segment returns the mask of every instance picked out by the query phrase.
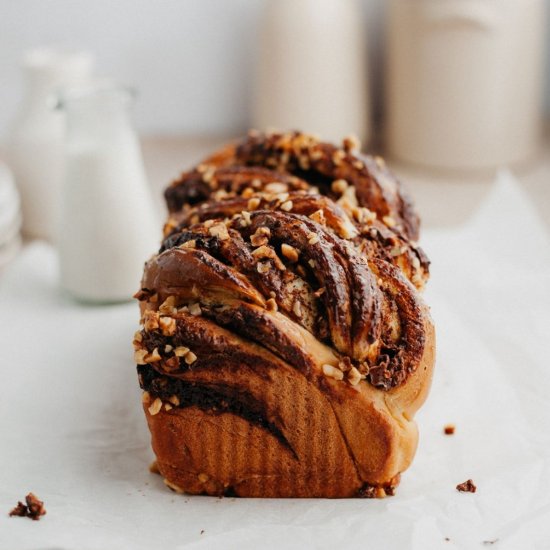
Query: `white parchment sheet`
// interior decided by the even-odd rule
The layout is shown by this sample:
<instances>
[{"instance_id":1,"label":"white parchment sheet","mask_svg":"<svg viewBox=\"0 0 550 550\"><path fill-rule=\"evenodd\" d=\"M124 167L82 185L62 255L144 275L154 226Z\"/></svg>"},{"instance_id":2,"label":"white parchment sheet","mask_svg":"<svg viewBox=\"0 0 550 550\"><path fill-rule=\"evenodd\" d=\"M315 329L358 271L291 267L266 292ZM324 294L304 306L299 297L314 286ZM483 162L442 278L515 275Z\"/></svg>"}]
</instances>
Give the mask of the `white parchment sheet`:
<instances>
[{"instance_id":1,"label":"white parchment sheet","mask_svg":"<svg viewBox=\"0 0 550 550\"><path fill-rule=\"evenodd\" d=\"M451 230L425 231L421 242L434 264L425 300L431 305L438 335L438 361L430 399L417 416L422 436L414 465L404 475L396 496L382 500L255 500L180 496L171 492L146 468L152 458L131 351L131 340L138 321L137 304L84 308L65 299L57 290L55 254L47 245L31 244L0 279L0 351L1 355L0 426L0 548L4 550L39 549L86 549L259 548L350 548L389 549L488 548L509 549L550 548L550 236L512 176L503 171L467 224ZM48 513L40 522L8 517L9 510L31 490L44 500ZM457 493L455 485L471 477L479 488L476 494ZM455 436L442 435L445 423L456 423Z\"/></svg>"}]
</instances>

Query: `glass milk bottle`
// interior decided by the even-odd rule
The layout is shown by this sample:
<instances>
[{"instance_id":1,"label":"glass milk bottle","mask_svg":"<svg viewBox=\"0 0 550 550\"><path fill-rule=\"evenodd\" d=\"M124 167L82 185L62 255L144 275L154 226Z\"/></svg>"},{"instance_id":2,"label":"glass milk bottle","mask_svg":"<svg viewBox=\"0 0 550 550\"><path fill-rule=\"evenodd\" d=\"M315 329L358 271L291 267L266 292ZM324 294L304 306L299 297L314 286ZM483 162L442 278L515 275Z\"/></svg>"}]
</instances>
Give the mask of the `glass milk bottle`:
<instances>
[{"instance_id":1,"label":"glass milk bottle","mask_svg":"<svg viewBox=\"0 0 550 550\"><path fill-rule=\"evenodd\" d=\"M69 293L82 301L106 303L129 300L138 288L144 262L158 249L160 236L152 199L146 177L139 144L130 119L130 112L133 96L129 89L111 84L104 84L86 88L69 90L61 97L59 107L65 111L67 123L66 146L66 169L61 202L61 221L58 238L61 286Z\"/></svg>"},{"instance_id":2,"label":"glass milk bottle","mask_svg":"<svg viewBox=\"0 0 550 550\"><path fill-rule=\"evenodd\" d=\"M59 203L63 173L64 120L61 114L52 109L52 95L58 87L81 83L89 80L93 66L93 56L86 52L61 50L48 48L40 48L28 52L23 59L26 94L8 137L8 159L15 176L16 183L21 194L23 218L23 232L29 237L53 240L59 213Z\"/></svg>"},{"instance_id":3,"label":"glass milk bottle","mask_svg":"<svg viewBox=\"0 0 550 550\"><path fill-rule=\"evenodd\" d=\"M542 118L543 63L544 47L544 0L390 0L387 103L388 117L388 144L392 154L404 160L435 168L464 169L484 169L527 160L536 153L539 142Z\"/></svg>"}]
</instances>

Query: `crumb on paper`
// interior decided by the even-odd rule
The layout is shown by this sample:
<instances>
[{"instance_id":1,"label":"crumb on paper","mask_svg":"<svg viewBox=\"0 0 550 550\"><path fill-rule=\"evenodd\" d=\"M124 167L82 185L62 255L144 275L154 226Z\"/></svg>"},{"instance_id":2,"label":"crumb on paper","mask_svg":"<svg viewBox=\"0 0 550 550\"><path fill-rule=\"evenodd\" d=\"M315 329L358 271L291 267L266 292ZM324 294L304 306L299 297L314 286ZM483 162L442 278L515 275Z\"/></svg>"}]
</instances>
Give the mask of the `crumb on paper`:
<instances>
[{"instance_id":1,"label":"crumb on paper","mask_svg":"<svg viewBox=\"0 0 550 550\"><path fill-rule=\"evenodd\" d=\"M449 543L450 539L449 537L445 537L444 539L447 543L448 541Z\"/></svg>"},{"instance_id":2,"label":"crumb on paper","mask_svg":"<svg viewBox=\"0 0 550 550\"><path fill-rule=\"evenodd\" d=\"M201 535L204 534L205 530L203 528L200 532Z\"/></svg>"},{"instance_id":3,"label":"crumb on paper","mask_svg":"<svg viewBox=\"0 0 550 550\"><path fill-rule=\"evenodd\" d=\"M444 434L447 435L452 435L455 433L455 429L456 429L454 424L446 424L444 427Z\"/></svg>"},{"instance_id":4,"label":"crumb on paper","mask_svg":"<svg viewBox=\"0 0 550 550\"><path fill-rule=\"evenodd\" d=\"M499 539L497 537L496 539L490 540L484 540L483 543L485 545L492 545L496 543Z\"/></svg>"},{"instance_id":5,"label":"crumb on paper","mask_svg":"<svg viewBox=\"0 0 550 550\"><path fill-rule=\"evenodd\" d=\"M468 492L475 493L477 489L476 485L475 485L471 479L469 479L464 482L457 485L456 488L459 492Z\"/></svg>"},{"instance_id":6,"label":"crumb on paper","mask_svg":"<svg viewBox=\"0 0 550 550\"><path fill-rule=\"evenodd\" d=\"M43 502L41 501L32 492L25 496L26 505L19 501L17 506L10 511L9 516L12 517L16 516L19 517L27 517L33 520L39 520L41 516L45 515L46 513Z\"/></svg>"}]
</instances>

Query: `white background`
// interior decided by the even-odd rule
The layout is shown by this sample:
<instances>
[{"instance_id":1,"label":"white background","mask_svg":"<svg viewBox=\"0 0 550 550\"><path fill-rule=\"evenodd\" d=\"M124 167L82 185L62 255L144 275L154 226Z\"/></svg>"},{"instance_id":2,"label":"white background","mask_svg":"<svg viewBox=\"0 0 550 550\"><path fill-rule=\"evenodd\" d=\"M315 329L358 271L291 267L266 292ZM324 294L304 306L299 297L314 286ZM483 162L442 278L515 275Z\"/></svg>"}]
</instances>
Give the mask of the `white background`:
<instances>
[{"instance_id":1,"label":"white background","mask_svg":"<svg viewBox=\"0 0 550 550\"><path fill-rule=\"evenodd\" d=\"M141 93L136 115L141 132L181 134L206 133L232 133L241 131L248 126L248 106L252 91L258 27L266 0L115 0L0 0L0 139L6 135L6 130L21 98L22 84L18 61L26 49L45 44L91 49L97 56L98 72L136 86ZM361 0L373 59L373 79L379 83L381 22L384 0Z\"/></svg>"},{"instance_id":2,"label":"white background","mask_svg":"<svg viewBox=\"0 0 550 550\"><path fill-rule=\"evenodd\" d=\"M136 115L139 129L147 134L204 134L240 132L249 125L249 100L252 94L258 27L266 0L80 0L0 0L0 139L5 138L7 127L20 101L23 89L18 61L25 50L40 45L55 45L89 49L96 53L98 72L137 87L140 92ZM364 8L365 29L368 35L371 60L371 77L375 101L378 106L382 87L381 70L384 0L359 0ZM550 32L547 49L547 112L550 113Z\"/></svg>"}]
</instances>

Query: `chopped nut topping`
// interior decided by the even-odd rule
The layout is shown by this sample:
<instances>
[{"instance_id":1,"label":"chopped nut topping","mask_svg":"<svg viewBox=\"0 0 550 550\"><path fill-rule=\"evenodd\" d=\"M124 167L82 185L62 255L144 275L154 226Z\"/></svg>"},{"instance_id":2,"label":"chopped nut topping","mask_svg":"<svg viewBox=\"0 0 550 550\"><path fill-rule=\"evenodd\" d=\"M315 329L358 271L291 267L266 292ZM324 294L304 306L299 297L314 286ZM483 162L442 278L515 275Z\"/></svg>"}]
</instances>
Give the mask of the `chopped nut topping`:
<instances>
[{"instance_id":1,"label":"chopped nut topping","mask_svg":"<svg viewBox=\"0 0 550 550\"><path fill-rule=\"evenodd\" d=\"M175 305L176 301L174 296L169 296L161 305L159 308L159 312L162 314L175 314L177 310L176 311Z\"/></svg>"},{"instance_id":2,"label":"chopped nut topping","mask_svg":"<svg viewBox=\"0 0 550 550\"><path fill-rule=\"evenodd\" d=\"M268 193L283 193L288 191L288 185L280 182L272 182L270 183L269 183L265 186L264 191Z\"/></svg>"},{"instance_id":3,"label":"chopped nut topping","mask_svg":"<svg viewBox=\"0 0 550 550\"><path fill-rule=\"evenodd\" d=\"M280 205L280 209L288 212L292 210L293 206L293 202L289 200L287 200Z\"/></svg>"},{"instance_id":4,"label":"chopped nut topping","mask_svg":"<svg viewBox=\"0 0 550 550\"><path fill-rule=\"evenodd\" d=\"M166 344L164 349L165 353L169 353L173 350L173 346L169 344Z\"/></svg>"},{"instance_id":5,"label":"chopped nut topping","mask_svg":"<svg viewBox=\"0 0 550 550\"><path fill-rule=\"evenodd\" d=\"M190 219L190 224L193 225L198 224L200 220L199 216L197 214L193 214Z\"/></svg>"},{"instance_id":6,"label":"chopped nut topping","mask_svg":"<svg viewBox=\"0 0 550 550\"><path fill-rule=\"evenodd\" d=\"M250 187L248 187L244 189L241 194L242 197L248 199L252 197L254 193L254 189Z\"/></svg>"},{"instance_id":7,"label":"chopped nut topping","mask_svg":"<svg viewBox=\"0 0 550 550\"><path fill-rule=\"evenodd\" d=\"M392 226L393 228L396 224L394 218L388 215L387 216L383 216L382 220L385 225L391 228Z\"/></svg>"},{"instance_id":8,"label":"chopped nut topping","mask_svg":"<svg viewBox=\"0 0 550 550\"><path fill-rule=\"evenodd\" d=\"M148 391L144 391L142 394L142 403L144 404L148 404L150 401L150 394Z\"/></svg>"},{"instance_id":9,"label":"chopped nut topping","mask_svg":"<svg viewBox=\"0 0 550 550\"><path fill-rule=\"evenodd\" d=\"M168 411L172 409L173 408L171 404L167 403L165 403L164 406L165 410Z\"/></svg>"},{"instance_id":10,"label":"chopped nut topping","mask_svg":"<svg viewBox=\"0 0 550 550\"><path fill-rule=\"evenodd\" d=\"M273 200L276 200L282 203L288 200L289 196L289 193L287 192L283 193L281 193L273 195L272 196Z\"/></svg>"},{"instance_id":11,"label":"chopped nut topping","mask_svg":"<svg viewBox=\"0 0 550 550\"><path fill-rule=\"evenodd\" d=\"M267 273L270 269L270 267L271 267L269 262L259 262L256 267L258 272L261 274L263 274Z\"/></svg>"},{"instance_id":12,"label":"chopped nut topping","mask_svg":"<svg viewBox=\"0 0 550 550\"><path fill-rule=\"evenodd\" d=\"M186 364L190 365L194 363L197 359L197 356L191 351L190 351L185 355L184 359Z\"/></svg>"},{"instance_id":13,"label":"chopped nut topping","mask_svg":"<svg viewBox=\"0 0 550 550\"><path fill-rule=\"evenodd\" d=\"M209 228L209 232L211 236L217 237L221 240L226 240L230 238L230 236L225 225L220 223L212 226Z\"/></svg>"},{"instance_id":14,"label":"chopped nut topping","mask_svg":"<svg viewBox=\"0 0 550 550\"><path fill-rule=\"evenodd\" d=\"M453 435L455 432L455 425L451 424L448 424L444 426L444 434L447 435Z\"/></svg>"},{"instance_id":15,"label":"chopped nut topping","mask_svg":"<svg viewBox=\"0 0 550 550\"><path fill-rule=\"evenodd\" d=\"M241 220L241 225L242 227L246 227L251 225L251 216L250 212L246 211L242 211L241 214L242 219Z\"/></svg>"},{"instance_id":16,"label":"chopped nut topping","mask_svg":"<svg viewBox=\"0 0 550 550\"><path fill-rule=\"evenodd\" d=\"M180 402L179 399L176 395L172 395L168 400L171 404L175 406L179 406Z\"/></svg>"},{"instance_id":17,"label":"chopped nut topping","mask_svg":"<svg viewBox=\"0 0 550 550\"><path fill-rule=\"evenodd\" d=\"M164 478L163 480L165 485L170 489L179 494L184 494L185 491L181 488L175 484Z\"/></svg>"},{"instance_id":18,"label":"chopped nut topping","mask_svg":"<svg viewBox=\"0 0 550 550\"><path fill-rule=\"evenodd\" d=\"M165 317L160 317L159 321L159 325L161 329L163 335L168 336L172 336L176 331L176 320L171 317L167 317L163 316Z\"/></svg>"},{"instance_id":19,"label":"chopped nut topping","mask_svg":"<svg viewBox=\"0 0 550 550\"><path fill-rule=\"evenodd\" d=\"M203 226L206 228L210 228L215 222L216 221L211 219L203 222Z\"/></svg>"},{"instance_id":20,"label":"chopped nut topping","mask_svg":"<svg viewBox=\"0 0 550 550\"><path fill-rule=\"evenodd\" d=\"M261 200L261 199L257 197L250 198L247 204L247 208L252 211L257 209L260 204Z\"/></svg>"},{"instance_id":21,"label":"chopped nut topping","mask_svg":"<svg viewBox=\"0 0 550 550\"><path fill-rule=\"evenodd\" d=\"M311 259L309 259L308 262L309 266L313 269L316 269L317 265L315 260Z\"/></svg>"},{"instance_id":22,"label":"chopped nut topping","mask_svg":"<svg viewBox=\"0 0 550 550\"><path fill-rule=\"evenodd\" d=\"M199 316L202 314L202 310L199 304L200 303L193 303L188 306L189 313L194 316Z\"/></svg>"},{"instance_id":23,"label":"chopped nut topping","mask_svg":"<svg viewBox=\"0 0 550 550\"><path fill-rule=\"evenodd\" d=\"M324 225L326 224L326 221L324 213L322 209L319 209L310 215L309 218L319 224Z\"/></svg>"},{"instance_id":24,"label":"chopped nut topping","mask_svg":"<svg viewBox=\"0 0 550 550\"><path fill-rule=\"evenodd\" d=\"M250 236L250 241L252 245L256 247L263 246L267 244L271 235L270 229L267 227L259 227L254 234Z\"/></svg>"},{"instance_id":25,"label":"chopped nut topping","mask_svg":"<svg viewBox=\"0 0 550 550\"><path fill-rule=\"evenodd\" d=\"M406 250L406 248L404 247L395 246L397 247L393 247L390 251L390 255L393 257L397 257L403 254Z\"/></svg>"},{"instance_id":26,"label":"chopped nut topping","mask_svg":"<svg viewBox=\"0 0 550 550\"><path fill-rule=\"evenodd\" d=\"M368 208L360 207L352 207L352 213L355 219L361 224L370 223L376 220L376 213L372 212Z\"/></svg>"},{"instance_id":27,"label":"chopped nut topping","mask_svg":"<svg viewBox=\"0 0 550 550\"><path fill-rule=\"evenodd\" d=\"M349 383L353 386L355 386L359 383L362 378L361 374L356 367L352 366L348 372L347 375L347 379Z\"/></svg>"},{"instance_id":28,"label":"chopped nut topping","mask_svg":"<svg viewBox=\"0 0 550 550\"><path fill-rule=\"evenodd\" d=\"M199 481L202 483L204 483L208 481L209 480L209 476L205 473L199 473L198 476Z\"/></svg>"},{"instance_id":29,"label":"chopped nut topping","mask_svg":"<svg viewBox=\"0 0 550 550\"><path fill-rule=\"evenodd\" d=\"M140 365L144 365L146 364L146 360L145 359L148 354L148 350L144 349L139 349L141 350L136 350L134 353L134 360L136 364Z\"/></svg>"},{"instance_id":30,"label":"chopped nut topping","mask_svg":"<svg viewBox=\"0 0 550 550\"><path fill-rule=\"evenodd\" d=\"M302 316L302 309L301 304L297 299L293 304L293 311L295 315L299 318L303 317Z\"/></svg>"},{"instance_id":31,"label":"chopped nut topping","mask_svg":"<svg viewBox=\"0 0 550 550\"><path fill-rule=\"evenodd\" d=\"M375 155L374 160L376 164L379 169L384 169L386 165L385 161L382 157L378 156L376 156Z\"/></svg>"},{"instance_id":32,"label":"chopped nut topping","mask_svg":"<svg viewBox=\"0 0 550 550\"><path fill-rule=\"evenodd\" d=\"M281 251L283 255L284 256L289 260L292 262L297 262L299 258L299 251L295 248L292 246L285 243L284 242L281 246Z\"/></svg>"},{"instance_id":33,"label":"chopped nut topping","mask_svg":"<svg viewBox=\"0 0 550 550\"><path fill-rule=\"evenodd\" d=\"M357 160L352 163L353 167L357 169L357 170L361 170L364 168L364 164L362 161L358 160Z\"/></svg>"},{"instance_id":34,"label":"chopped nut topping","mask_svg":"<svg viewBox=\"0 0 550 550\"><path fill-rule=\"evenodd\" d=\"M344 138L342 143L343 147L346 152L359 151L361 146L359 139L354 135L349 135Z\"/></svg>"},{"instance_id":35,"label":"chopped nut topping","mask_svg":"<svg viewBox=\"0 0 550 550\"><path fill-rule=\"evenodd\" d=\"M313 245L319 242L319 236L315 233L312 232L307 235L309 245Z\"/></svg>"},{"instance_id":36,"label":"chopped nut topping","mask_svg":"<svg viewBox=\"0 0 550 550\"><path fill-rule=\"evenodd\" d=\"M335 166L339 166L342 162L346 155L346 154L343 150L339 149L338 149L333 153L332 158L332 160L335 165Z\"/></svg>"},{"instance_id":37,"label":"chopped nut topping","mask_svg":"<svg viewBox=\"0 0 550 550\"><path fill-rule=\"evenodd\" d=\"M273 298L269 298L266 303L266 307L268 311L274 312L278 311L278 307L276 302Z\"/></svg>"},{"instance_id":38,"label":"chopped nut topping","mask_svg":"<svg viewBox=\"0 0 550 550\"><path fill-rule=\"evenodd\" d=\"M156 398L153 402L148 408L149 413L151 416L155 416L161 409L163 404L161 399L160 398Z\"/></svg>"},{"instance_id":39,"label":"chopped nut topping","mask_svg":"<svg viewBox=\"0 0 550 550\"><path fill-rule=\"evenodd\" d=\"M273 249L265 245L258 248L251 253L255 258L260 259L265 258L269 258L273 260L276 268L280 270L284 271L286 268L276 253ZM261 274L263 272L258 270Z\"/></svg>"},{"instance_id":40,"label":"chopped nut topping","mask_svg":"<svg viewBox=\"0 0 550 550\"><path fill-rule=\"evenodd\" d=\"M337 368L333 366L328 364L323 364L322 368L324 375L330 378L332 378L336 380L343 380L344 376L343 372Z\"/></svg>"},{"instance_id":41,"label":"chopped nut topping","mask_svg":"<svg viewBox=\"0 0 550 550\"><path fill-rule=\"evenodd\" d=\"M196 240L192 239L192 240L187 241L181 245L180 244L180 248L188 249L192 249L196 248Z\"/></svg>"},{"instance_id":42,"label":"chopped nut topping","mask_svg":"<svg viewBox=\"0 0 550 550\"><path fill-rule=\"evenodd\" d=\"M151 310L147 310L144 314L143 319L144 327L147 332L152 331L159 328L159 313L155 311Z\"/></svg>"},{"instance_id":43,"label":"chopped nut topping","mask_svg":"<svg viewBox=\"0 0 550 550\"><path fill-rule=\"evenodd\" d=\"M162 358L158 352L158 348L154 348L154 350L144 358L146 363L151 363L160 361Z\"/></svg>"},{"instance_id":44,"label":"chopped nut topping","mask_svg":"<svg viewBox=\"0 0 550 550\"><path fill-rule=\"evenodd\" d=\"M323 156L323 152L319 149L314 149L310 154L311 159L314 161L320 160Z\"/></svg>"},{"instance_id":45,"label":"chopped nut topping","mask_svg":"<svg viewBox=\"0 0 550 550\"><path fill-rule=\"evenodd\" d=\"M321 287L313 293L314 297L318 298L323 295L326 291L325 287Z\"/></svg>"},{"instance_id":46,"label":"chopped nut topping","mask_svg":"<svg viewBox=\"0 0 550 550\"><path fill-rule=\"evenodd\" d=\"M343 179L338 179L332 182L331 188L334 193L343 194L349 186L347 181Z\"/></svg>"},{"instance_id":47,"label":"chopped nut topping","mask_svg":"<svg viewBox=\"0 0 550 550\"><path fill-rule=\"evenodd\" d=\"M174 349L174 355L177 357L183 357L189 352L189 348L183 346L179 346Z\"/></svg>"},{"instance_id":48,"label":"chopped nut topping","mask_svg":"<svg viewBox=\"0 0 550 550\"><path fill-rule=\"evenodd\" d=\"M134 337L133 341L136 342L142 342L143 338L141 331L140 332L139 330L134 333Z\"/></svg>"}]
</instances>

